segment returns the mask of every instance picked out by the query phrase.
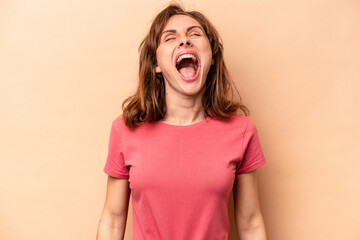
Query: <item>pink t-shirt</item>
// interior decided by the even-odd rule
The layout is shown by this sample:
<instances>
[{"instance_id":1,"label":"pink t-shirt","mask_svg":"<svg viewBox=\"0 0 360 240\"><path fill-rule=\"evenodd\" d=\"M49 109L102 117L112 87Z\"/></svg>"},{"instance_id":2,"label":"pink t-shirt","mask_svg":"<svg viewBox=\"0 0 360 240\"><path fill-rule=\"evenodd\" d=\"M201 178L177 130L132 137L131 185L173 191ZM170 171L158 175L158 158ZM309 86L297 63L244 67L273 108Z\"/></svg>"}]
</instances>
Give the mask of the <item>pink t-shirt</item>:
<instances>
[{"instance_id":1,"label":"pink t-shirt","mask_svg":"<svg viewBox=\"0 0 360 240\"><path fill-rule=\"evenodd\" d=\"M110 135L107 160L103 171L112 177L128 179L132 197L133 215L133 240L228 240L230 229L228 210L229 197L235 180L235 175L249 172L265 164L265 159L254 123L248 116L234 115L230 119L221 120L209 117L195 124L184 126L172 125L159 121L152 122L139 126L133 130L126 127L121 115L113 120Z\"/></svg>"}]
</instances>

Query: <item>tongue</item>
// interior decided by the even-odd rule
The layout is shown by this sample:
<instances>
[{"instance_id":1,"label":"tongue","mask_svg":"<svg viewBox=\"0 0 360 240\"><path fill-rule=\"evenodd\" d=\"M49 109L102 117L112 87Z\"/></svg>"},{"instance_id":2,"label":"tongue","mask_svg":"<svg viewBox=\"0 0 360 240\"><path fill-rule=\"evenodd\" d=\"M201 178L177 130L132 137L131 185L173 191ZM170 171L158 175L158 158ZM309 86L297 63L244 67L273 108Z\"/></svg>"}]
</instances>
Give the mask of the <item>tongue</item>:
<instances>
[{"instance_id":1,"label":"tongue","mask_svg":"<svg viewBox=\"0 0 360 240\"><path fill-rule=\"evenodd\" d=\"M182 76L186 78L194 76L196 73L196 72L195 68L191 66L186 66L188 67L183 67L180 69L179 70L179 71Z\"/></svg>"}]
</instances>

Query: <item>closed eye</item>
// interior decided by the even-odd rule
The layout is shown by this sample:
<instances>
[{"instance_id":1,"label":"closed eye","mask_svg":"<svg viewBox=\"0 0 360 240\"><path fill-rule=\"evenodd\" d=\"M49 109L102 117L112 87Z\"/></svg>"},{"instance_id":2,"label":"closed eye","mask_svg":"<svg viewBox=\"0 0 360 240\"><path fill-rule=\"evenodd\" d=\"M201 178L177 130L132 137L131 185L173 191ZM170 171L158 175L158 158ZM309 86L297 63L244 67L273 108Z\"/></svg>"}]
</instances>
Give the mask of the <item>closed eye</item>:
<instances>
[{"instance_id":1,"label":"closed eye","mask_svg":"<svg viewBox=\"0 0 360 240\"><path fill-rule=\"evenodd\" d=\"M195 33L193 34L189 35L191 36L201 36L201 34ZM165 42L168 42L169 40L176 39L172 37L173 38L169 38L165 39Z\"/></svg>"},{"instance_id":2,"label":"closed eye","mask_svg":"<svg viewBox=\"0 0 360 240\"><path fill-rule=\"evenodd\" d=\"M164 41L166 42L170 40L174 39L176 38L174 38L169 38Z\"/></svg>"}]
</instances>

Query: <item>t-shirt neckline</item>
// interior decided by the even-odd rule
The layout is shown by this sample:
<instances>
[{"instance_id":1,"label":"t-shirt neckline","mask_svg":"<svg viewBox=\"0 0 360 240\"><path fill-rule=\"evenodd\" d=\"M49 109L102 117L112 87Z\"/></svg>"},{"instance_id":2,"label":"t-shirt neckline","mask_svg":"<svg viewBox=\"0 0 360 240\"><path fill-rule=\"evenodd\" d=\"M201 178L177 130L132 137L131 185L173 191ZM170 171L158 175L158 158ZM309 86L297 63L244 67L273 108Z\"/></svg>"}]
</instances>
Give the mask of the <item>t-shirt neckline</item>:
<instances>
[{"instance_id":1,"label":"t-shirt neckline","mask_svg":"<svg viewBox=\"0 0 360 240\"><path fill-rule=\"evenodd\" d=\"M166 127L175 128L190 128L202 125L206 123L207 123L210 118L210 116L207 116L206 118L198 122L188 125L176 125L163 122L159 120L160 121L156 121L161 125Z\"/></svg>"}]
</instances>

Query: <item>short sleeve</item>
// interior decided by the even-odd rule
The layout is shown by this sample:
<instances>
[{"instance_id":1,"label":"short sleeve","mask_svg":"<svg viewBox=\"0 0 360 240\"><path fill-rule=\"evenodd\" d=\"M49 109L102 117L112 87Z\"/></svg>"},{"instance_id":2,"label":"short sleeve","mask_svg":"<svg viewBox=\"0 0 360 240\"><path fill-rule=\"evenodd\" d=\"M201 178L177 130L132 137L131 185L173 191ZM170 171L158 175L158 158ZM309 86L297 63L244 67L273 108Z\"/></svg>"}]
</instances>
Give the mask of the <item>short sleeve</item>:
<instances>
[{"instance_id":1,"label":"short sleeve","mask_svg":"<svg viewBox=\"0 0 360 240\"><path fill-rule=\"evenodd\" d=\"M122 140L120 135L117 129L117 123L118 119L115 119L112 123L109 140L108 147L108 153L104 169L103 170L105 173L111 176L118 178L128 179L129 177L129 171L125 164L123 150Z\"/></svg>"},{"instance_id":2,"label":"short sleeve","mask_svg":"<svg viewBox=\"0 0 360 240\"><path fill-rule=\"evenodd\" d=\"M255 124L253 122L249 116L247 126L245 130L243 139L242 148L243 156L242 160L237 166L236 170L236 174L240 174L245 173L252 171L261 166L265 164L266 161L264 156L260 142Z\"/></svg>"}]
</instances>

